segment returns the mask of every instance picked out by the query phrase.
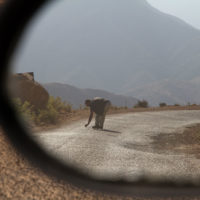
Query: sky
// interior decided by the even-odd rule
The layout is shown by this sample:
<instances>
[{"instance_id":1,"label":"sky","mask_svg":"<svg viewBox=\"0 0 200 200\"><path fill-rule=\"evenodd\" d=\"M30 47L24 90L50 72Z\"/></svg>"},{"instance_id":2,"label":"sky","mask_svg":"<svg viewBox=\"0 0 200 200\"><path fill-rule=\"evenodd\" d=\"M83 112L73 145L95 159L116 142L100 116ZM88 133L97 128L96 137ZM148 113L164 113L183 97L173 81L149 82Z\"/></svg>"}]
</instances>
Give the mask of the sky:
<instances>
[{"instance_id":1,"label":"sky","mask_svg":"<svg viewBox=\"0 0 200 200\"><path fill-rule=\"evenodd\" d=\"M104 9L108 8L104 5L105 4L101 5L101 0L88 1L80 0L64 0L53 3L41 10L41 15L37 15L37 16L33 22L35 22L35 27L32 23L30 28L25 35L21 48L16 55L16 57L19 56L18 61L14 60L16 68L16 70L19 66L19 71L23 71L22 70L21 66L30 66L30 59L35 61L32 62L32 66L40 66L42 61L48 62L47 64L42 64L45 66L60 66L64 68L64 64L63 59L66 60L64 52L69 51L74 48L74 40L66 41L66 34L69 37L75 38L73 30L78 33L79 28L82 23L82 15L74 15L75 10L85 16L85 18L89 17L89 13L81 13L88 8L92 8L90 14L97 12L96 10L100 4ZM200 29L200 16L199 12L200 4L200 0L146 0L154 7L155 7L163 12L168 13L182 19L192 25ZM36 55L39 47L41 50L42 43L44 47L48 47L48 54L46 58L44 54ZM117 1L122 7L125 1L131 3L137 0L119 0ZM87 37L87 34L83 35L80 31L80 39L82 36ZM46 73L47 78L49 78L49 74ZM56 49L58 49L57 52L52 52ZM80 66L76 65L76 66L82 68L81 63ZM66 51L65 46L69 47ZM72 9L66 9L67 6ZM49 61L51 57L53 61ZM85 40L80 40L84 43ZM59 49L54 47L59 46ZM93 30L93 26L91 26L92 31ZM116 2L114 1L107 1L110 2ZM62 42L65 41L66 45ZM33 57L37 55L37 57ZM36 49L33 51L31 50Z\"/></svg>"},{"instance_id":2,"label":"sky","mask_svg":"<svg viewBox=\"0 0 200 200\"><path fill-rule=\"evenodd\" d=\"M127 77L122 78L123 70L114 76L114 81L110 81L109 73L112 74L114 70L107 72L107 76L103 75L104 81L100 78L98 83L97 79L102 71L100 66L119 66L118 68L125 65L128 66L137 66L148 62L148 59L153 60L148 53L140 54L143 50L143 42L137 43L141 33L136 37L136 33L127 22L131 21L132 13L140 17L138 13L140 6L136 6L145 1L139 0L62 0L55 3L41 11L41 15L37 15L34 21L36 26L33 23L25 36L13 62L14 69L18 72L34 71L36 80L40 82L56 82L67 83L79 87L105 89L112 92L117 88L116 84L123 85L118 81L123 79L127 79L124 85L128 88L132 83L135 87L135 82L142 83L148 80L153 81L159 76L164 74L163 70L157 75L150 76L145 70L141 71L137 77L128 81ZM145 0L147 1L162 12L168 13L177 17L200 29L200 16L199 12L200 4L200 0ZM116 16L117 20L113 20L112 24L111 16L114 10L116 10ZM154 47L153 37L146 43ZM156 48L165 41L158 38ZM180 34L176 37L172 33L168 39L172 35L174 39L179 38ZM92 76L91 69L98 69ZM117 7L113 9L114 2L118 2ZM133 34L137 39L132 43ZM106 81L109 82L110 88L106 85ZM145 39L149 39L148 31ZM147 55L147 59L143 59L143 55ZM102 8L105 13L102 18ZM147 11L144 8L144 18ZM83 75L90 75L90 79ZM151 33L154 37L154 28ZM160 56L163 52L157 51ZM129 38L127 33L132 33ZM141 28L147 27L142 24ZM120 51L127 52L122 54ZM134 5L132 8L129 4ZM162 49L166 49L161 45ZM135 57L131 56L135 53ZM165 58L165 53L162 54ZM139 28L136 30L143 30ZM173 41L171 44L174 45Z\"/></svg>"},{"instance_id":3,"label":"sky","mask_svg":"<svg viewBox=\"0 0 200 200\"><path fill-rule=\"evenodd\" d=\"M200 11L199 13L200 7L200 0L147 0L152 6L164 12L178 17L195 27L199 29L200 29Z\"/></svg>"}]
</instances>

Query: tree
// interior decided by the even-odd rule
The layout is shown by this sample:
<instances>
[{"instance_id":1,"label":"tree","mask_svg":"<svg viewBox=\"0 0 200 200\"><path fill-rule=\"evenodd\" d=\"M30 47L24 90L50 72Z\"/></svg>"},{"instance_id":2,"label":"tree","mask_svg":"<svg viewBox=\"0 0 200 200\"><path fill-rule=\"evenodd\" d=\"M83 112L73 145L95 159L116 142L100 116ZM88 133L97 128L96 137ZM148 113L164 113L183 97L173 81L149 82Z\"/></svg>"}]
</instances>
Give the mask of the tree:
<instances>
[{"instance_id":1,"label":"tree","mask_svg":"<svg viewBox=\"0 0 200 200\"><path fill-rule=\"evenodd\" d=\"M144 100L140 101L139 99L137 103L134 107L135 108L145 108L149 107L148 102L149 101Z\"/></svg>"},{"instance_id":2,"label":"tree","mask_svg":"<svg viewBox=\"0 0 200 200\"><path fill-rule=\"evenodd\" d=\"M164 102L162 102L158 105L161 107L164 107L168 105Z\"/></svg>"}]
</instances>

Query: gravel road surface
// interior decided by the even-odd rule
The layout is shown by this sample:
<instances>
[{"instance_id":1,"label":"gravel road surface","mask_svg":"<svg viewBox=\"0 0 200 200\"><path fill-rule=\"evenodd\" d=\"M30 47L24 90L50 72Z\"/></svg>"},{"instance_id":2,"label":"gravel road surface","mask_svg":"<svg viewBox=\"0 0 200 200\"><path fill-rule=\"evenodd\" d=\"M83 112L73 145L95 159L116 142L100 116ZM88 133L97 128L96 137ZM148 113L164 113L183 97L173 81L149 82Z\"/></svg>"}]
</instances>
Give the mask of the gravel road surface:
<instances>
[{"instance_id":1,"label":"gravel road surface","mask_svg":"<svg viewBox=\"0 0 200 200\"><path fill-rule=\"evenodd\" d=\"M52 131L34 133L34 137L44 148L63 161L72 163L76 166L80 167L85 171L98 178L109 179L115 179L122 178L128 180L135 180L139 177L144 176L158 180L161 179L180 181L189 179L195 181L200 180L200 160L190 154L185 154L163 149L162 153L153 147L153 137L159 134L179 133L183 132L186 127L191 126L200 122L200 111L183 110L181 111L170 111L148 112L133 113L112 115L107 116L103 131L94 130L90 127L94 124L87 128L83 127L87 120L82 120L67 126L62 127Z\"/></svg>"}]
</instances>

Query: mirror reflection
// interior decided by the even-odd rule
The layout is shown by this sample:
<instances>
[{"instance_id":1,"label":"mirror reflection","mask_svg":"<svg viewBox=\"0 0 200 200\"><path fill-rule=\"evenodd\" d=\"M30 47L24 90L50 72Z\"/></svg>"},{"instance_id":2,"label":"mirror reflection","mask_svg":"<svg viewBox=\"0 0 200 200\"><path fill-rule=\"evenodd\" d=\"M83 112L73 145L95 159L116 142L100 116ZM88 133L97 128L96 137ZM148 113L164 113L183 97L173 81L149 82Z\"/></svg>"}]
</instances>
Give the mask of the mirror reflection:
<instances>
[{"instance_id":1,"label":"mirror reflection","mask_svg":"<svg viewBox=\"0 0 200 200\"><path fill-rule=\"evenodd\" d=\"M178 18L167 14L151 5L152 1L140 0L128 1L100 0L60 1L47 6L32 22L26 32L18 50L12 62L12 70L9 80L9 91L13 102L17 110L24 120L33 138L52 154L63 162L69 163L98 179L124 179L128 181L134 181L144 177L154 180L171 180L180 182L184 180L199 183L200 177L200 94L199 90L200 82L199 58L200 46L200 30Z\"/></svg>"}]
</instances>

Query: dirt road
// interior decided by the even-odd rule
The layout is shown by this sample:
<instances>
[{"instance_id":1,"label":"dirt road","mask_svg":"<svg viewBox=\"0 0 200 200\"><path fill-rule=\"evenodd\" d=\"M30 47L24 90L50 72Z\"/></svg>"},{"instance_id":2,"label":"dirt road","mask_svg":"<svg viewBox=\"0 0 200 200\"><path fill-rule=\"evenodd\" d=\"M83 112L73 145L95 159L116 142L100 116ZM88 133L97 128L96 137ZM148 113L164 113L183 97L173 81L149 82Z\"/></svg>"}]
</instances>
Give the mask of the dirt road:
<instances>
[{"instance_id":1,"label":"dirt road","mask_svg":"<svg viewBox=\"0 0 200 200\"><path fill-rule=\"evenodd\" d=\"M200 160L191 154L185 154L167 149L166 150L158 151L153 144L155 142L153 138L159 134L180 133L184 131L185 127L191 126L200 122L200 111L183 110L181 111L143 112L139 113L132 113L116 115L111 115L106 118L105 126L103 131L92 130L91 126L88 128L84 128L85 120L80 121L64 127L51 131L34 134L34 137L52 153L57 157L64 161L69 161L73 163L77 166L80 166L91 174L98 177L107 179L112 178L123 178L129 180L133 180L143 175L156 179L174 179L172 180L189 179L195 181L200 179Z\"/></svg>"}]
</instances>

